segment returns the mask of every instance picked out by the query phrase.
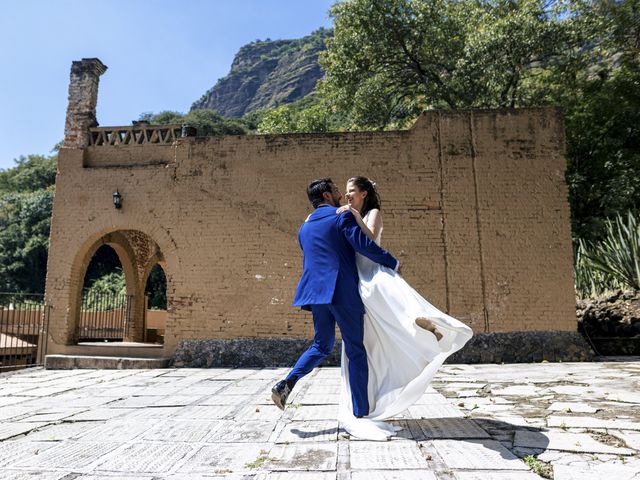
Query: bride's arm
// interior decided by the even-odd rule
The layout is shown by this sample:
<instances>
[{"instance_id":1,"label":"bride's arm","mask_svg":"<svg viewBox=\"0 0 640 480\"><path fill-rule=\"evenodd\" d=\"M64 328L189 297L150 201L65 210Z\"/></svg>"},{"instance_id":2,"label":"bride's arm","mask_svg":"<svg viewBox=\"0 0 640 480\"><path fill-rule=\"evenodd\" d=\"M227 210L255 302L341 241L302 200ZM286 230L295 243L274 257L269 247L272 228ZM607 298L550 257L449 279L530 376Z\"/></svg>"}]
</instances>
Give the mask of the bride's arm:
<instances>
[{"instance_id":1,"label":"bride's arm","mask_svg":"<svg viewBox=\"0 0 640 480\"><path fill-rule=\"evenodd\" d=\"M366 224L367 227L373 236L369 238L375 241L379 234L380 230L382 227L382 216L379 209L372 209L368 214Z\"/></svg>"},{"instance_id":2,"label":"bride's arm","mask_svg":"<svg viewBox=\"0 0 640 480\"><path fill-rule=\"evenodd\" d=\"M345 211L351 211L357 223L370 240L376 242L376 236L378 233L381 226L381 217L378 209L371 210L367 218L367 222L364 221L358 210L346 205L338 209L337 213L341 213Z\"/></svg>"}]
</instances>

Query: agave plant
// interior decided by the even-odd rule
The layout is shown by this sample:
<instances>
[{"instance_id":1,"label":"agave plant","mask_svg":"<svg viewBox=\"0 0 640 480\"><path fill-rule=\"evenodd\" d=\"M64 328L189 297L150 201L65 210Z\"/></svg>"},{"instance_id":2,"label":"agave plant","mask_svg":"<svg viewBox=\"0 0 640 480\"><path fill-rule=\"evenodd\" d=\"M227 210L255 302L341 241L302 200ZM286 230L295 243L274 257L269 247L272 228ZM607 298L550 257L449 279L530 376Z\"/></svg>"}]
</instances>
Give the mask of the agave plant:
<instances>
[{"instance_id":1,"label":"agave plant","mask_svg":"<svg viewBox=\"0 0 640 480\"><path fill-rule=\"evenodd\" d=\"M603 240L592 246L587 245L580 240L578 250L581 262L576 261L576 287L582 289L592 288L600 281L605 285L621 288L629 288L640 291L640 226L634 214L629 210L625 223L621 215L617 214L615 220L606 220L605 224L607 232ZM578 271L583 268L586 270L578 275ZM578 267L579 262L582 267Z\"/></svg>"},{"instance_id":2,"label":"agave plant","mask_svg":"<svg viewBox=\"0 0 640 480\"><path fill-rule=\"evenodd\" d=\"M588 260L589 252L594 248L582 239L578 239L577 245L574 251L574 271L575 289L580 298L594 297L608 291L620 288L617 282L603 272L592 267Z\"/></svg>"}]
</instances>

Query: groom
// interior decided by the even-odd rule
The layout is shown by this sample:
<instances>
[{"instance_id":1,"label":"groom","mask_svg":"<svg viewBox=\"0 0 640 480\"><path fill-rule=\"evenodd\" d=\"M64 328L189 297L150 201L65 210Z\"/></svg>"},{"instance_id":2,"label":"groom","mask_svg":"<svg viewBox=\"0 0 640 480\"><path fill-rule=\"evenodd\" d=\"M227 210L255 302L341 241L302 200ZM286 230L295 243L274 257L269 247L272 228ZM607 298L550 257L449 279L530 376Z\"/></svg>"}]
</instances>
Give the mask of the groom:
<instances>
[{"instance_id":1,"label":"groom","mask_svg":"<svg viewBox=\"0 0 640 480\"><path fill-rule=\"evenodd\" d=\"M280 409L284 409L288 397L296 382L315 368L332 352L335 339L335 323L339 326L349 363L349 375L354 415L359 418L369 413L367 390L368 376L367 356L363 342L363 321L364 307L359 294L355 251L383 265L398 271L399 261L368 238L358 225L352 213L348 211L342 214L336 214L342 195L329 177L312 181L307 188L307 195L315 210L300 228L298 238L304 254L303 273L295 294L293 305L312 311L315 334L313 344L301 356L287 377L272 388L272 399Z\"/></svg>"}]
</instances>

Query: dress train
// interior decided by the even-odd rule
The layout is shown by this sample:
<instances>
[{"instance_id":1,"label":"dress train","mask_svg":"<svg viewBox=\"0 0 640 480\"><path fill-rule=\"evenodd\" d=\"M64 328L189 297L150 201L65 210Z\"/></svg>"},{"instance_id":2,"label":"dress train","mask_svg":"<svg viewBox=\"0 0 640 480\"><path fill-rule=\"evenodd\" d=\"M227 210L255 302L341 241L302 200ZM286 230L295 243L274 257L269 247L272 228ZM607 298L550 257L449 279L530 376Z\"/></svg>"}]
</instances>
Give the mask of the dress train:
<instances>
[{"instance_id":1,"label":"dress train","mask_svg":"<svg viewBox=\"0 0 640 480\"><path fill-rule=\"evenodd\" d=\"M368 391L370 414L363 418L356 418L353 414L348 374L348 359L343 345L341 368L341 391L338 418L345 430L355 437L374 440L385 440L401 429L384 421L403 412L420 398L447 357L461 349L472 336L472 330L465 324L441 311L424 299L395 271L375 263L363 256L357 254L360 294L365 307L364 324L364 342L367 353L369 372ZM429 320L438 333L438 338L432 330Z\"/></svg>"}]
</instances>

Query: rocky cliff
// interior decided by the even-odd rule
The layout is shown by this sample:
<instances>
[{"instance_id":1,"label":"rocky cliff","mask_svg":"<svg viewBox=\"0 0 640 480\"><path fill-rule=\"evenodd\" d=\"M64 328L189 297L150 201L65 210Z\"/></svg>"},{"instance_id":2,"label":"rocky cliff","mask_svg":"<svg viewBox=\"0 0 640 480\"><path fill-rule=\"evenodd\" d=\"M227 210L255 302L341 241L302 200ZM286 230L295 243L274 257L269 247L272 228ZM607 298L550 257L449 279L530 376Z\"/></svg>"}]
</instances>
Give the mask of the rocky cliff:
<instances>
[{"instance_id":1,"label":"rocky cliff","mask_svg":"<svg viewBox=\"0 0 640 480\"><path fill-rule=\"evenodd\" d=\"M216 110L225 117L241 117L247 113L258 109L274 107L281 104L293 102L311 93L317 82L323 75L317 61L318 55L325 47L325 39L331 35L331 30L322 28L298 40L256 41L242 47L235 57L229 74L220 80L197 101L193 103L192 110L208 108Z\"/></svg>"}]
</instances>

